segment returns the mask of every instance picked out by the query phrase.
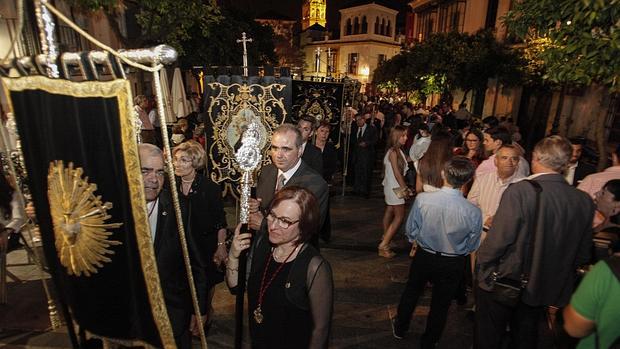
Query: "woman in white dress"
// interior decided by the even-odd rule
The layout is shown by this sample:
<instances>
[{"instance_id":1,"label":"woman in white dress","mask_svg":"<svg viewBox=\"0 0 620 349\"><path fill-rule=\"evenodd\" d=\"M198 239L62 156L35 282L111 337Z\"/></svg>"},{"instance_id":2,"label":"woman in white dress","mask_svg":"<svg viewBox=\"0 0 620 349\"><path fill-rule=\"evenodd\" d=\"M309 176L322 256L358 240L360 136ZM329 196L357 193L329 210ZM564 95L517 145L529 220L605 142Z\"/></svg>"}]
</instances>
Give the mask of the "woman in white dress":
<instances>
[{"instance_id":1,"label":"woman in white dress","mask_svg":"<svg viewBox=\"0 0 620 349\"><path fill-rule=\"evenodd\" d=\"M384 168L384 178L383 182L386 207L383 219L383 235L382 240L378 247L378 252L379 256L390 258L394 257L395 253L390 249L389 244L398 230L404 218L405 211L404 207L405 199L409 197L411 193L407 187L404 175L408 169L406 156L401 150L407 139L407 128L403 126L398 125L391 130L387 145L387 150L383 160Z\"/></svg>"}]
</instances>

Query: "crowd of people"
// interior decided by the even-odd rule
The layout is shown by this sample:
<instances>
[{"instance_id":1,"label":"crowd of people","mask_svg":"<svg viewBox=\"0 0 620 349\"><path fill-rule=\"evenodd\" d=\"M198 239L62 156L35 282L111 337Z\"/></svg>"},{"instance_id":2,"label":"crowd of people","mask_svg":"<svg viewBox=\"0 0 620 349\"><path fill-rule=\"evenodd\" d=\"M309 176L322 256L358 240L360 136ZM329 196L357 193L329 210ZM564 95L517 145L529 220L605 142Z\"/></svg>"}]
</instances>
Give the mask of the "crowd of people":
<instances>
[{"instance_id":1,"label":"crowd of people","mask_svg":"<svg viewBox=\"0 0 620 349\"><path fill-rule=\"evenodd\" d=\"M620 146L612 154L612 166L600 173L581 159L584 141L556 136L545 137L528 154L518 142L522 137L510 118L488 117L477 121L463 103L455 112L445 103L430 109L421 104L377 102L346 110L340 130L309 115L300 115L296 124L284 123L272 132L270 143L271 164L261 168L256 187L256 197L250 200L250 226L255 235L228 226L219 186L212 182L205 168L204 132L198 114L181 120L172 128L172 155L177 187L166 184L158 120L150 111L147 97L137 96L134 105L142 123L139 153L149 222L166 305L178 347L191 348L191 335L198 335L200 325L207 329L213 317L213 288L225 280L233 293L242 277L247 279L248 315L252 348L328 348L333 312L334 286L331 265L320 253L320 244L331 240L329 190L340 173L355 195L369 197L374 167L381 166L385 210L382 223L383 231L377 250L379 258L396 257L392 245L404 222L404 232L411 245L409 275L392 322L394 338L406 338L414 311L427 285L432 283L432 300L425 331L420 339L421 348L434 348L440 340L453 299L465 304L469 292L475 324L474 348L499 348L508 341L514 348L536 348L540 318L555 313L558 338L584 337L579 347L609 347L618 340L620 281L617 258L596 262L592 252L593 234L617 230L617 216L620 211ZM166 214L172 210L171 189L179 194L203 323L197 322L192 306L174 215ZM13 207L19 204L9 182L2 184L0 250L8 246L7 240L23 219ZM244 250L248 253L247 275L239 275L239 259ZM578 269L596 263L580 282ZM620 251L620 244L611 245L612 254ZM227 244L227 230L235 230Z\"/></svg>"},{"instance_id":2,"label":"crowd of people","mask_svg":"<svg viewBox=\"0 0 620 349\"><path fill-rule=\"evenodd\" d=\"M620 208L614 192L620 176L620 146L612 154L612 166L599 173L581 158L585 141L581 138L568 139L552 135L539 142L530 154L519 143L521 134L510 118L487 117L477 121L463 103L455 113L445 104L430 109L405 102L400 105L384 103L366 105L355 117L352 129L384 137L386 146L383 161L383 182L386 207L383 222L383 235L377 251L380 257L391 258L395 256L389 245L402 222L407 201L411 204L404 231L412 245L409 277L393 320L393 335L400 340L406 336L414 309L427 283L432 283L432 300L425 331L420 339L421 348L434 348L440 340L452 299L465 304L467 289L474 295L470 309L475 315L474 348L499 348L509 343L510 347L533 348L537 346L540 319L545 315L552 321L555 342L571 348L571 337L586 337L579 347L593 347L594 340L606 339L596 347L608 347L619 342L620 329L612 322L620 320L620 314L611 315L605 308L611 298L618 295L619 275L617 257L597 264L594 268L598 273L588 273L576 292L581 268L618 252L617 217ZM354 191L364 182L368 169L355 163L365 153L365 139L358 150L358 138L353 137ZM615 232L608 236L610 251L593 253L593 234L602 231ZM364 164L373 164L375 159L363 160ZM564 308L564 316L556 313Z\"/></svg>"}]
</instances>

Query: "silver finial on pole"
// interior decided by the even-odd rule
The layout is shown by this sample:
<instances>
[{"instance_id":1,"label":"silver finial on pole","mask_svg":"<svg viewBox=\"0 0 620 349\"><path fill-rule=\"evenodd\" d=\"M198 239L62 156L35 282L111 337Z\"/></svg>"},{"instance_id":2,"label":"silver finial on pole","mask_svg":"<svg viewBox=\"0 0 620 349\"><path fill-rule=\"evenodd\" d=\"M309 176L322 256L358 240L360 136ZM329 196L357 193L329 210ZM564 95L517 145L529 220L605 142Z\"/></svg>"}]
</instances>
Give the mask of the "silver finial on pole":
<instances>
[{"instance_id":1,"label":"silver finial on pole","mask_svg":"<svg viewBox=\"0 0 620 349\"><path fill-rule=\"evenodd\" d=\"M322 48L318 47L317 48L315 51L315 72L318 73L319 73L320 69L320 61L321 49Z\"/></svg>"},{"instance_id":2,"label":"silver finial on pole","mask_svg":"<svg viewBox=\"0 0 620 349\"><path fill-rule=\"evenodd\" d=\"M242 32L242 38L240 39L236 39L237 43L242 43L243 47L243 64L244 76L248 78L248 70L247 51L247 47L246 43L251 42L252 42L252 38L247 38L245 32Z\"/></svg>"},{"instance_id":3,"label":"silver finial on pole","mask_svg":"<svg viewBox=\"0 0 620 349\"><path fill-rule=\"evenodd\" d=\"M328 47L327 52L327 76L331 76L332 69L331 62L331 56L332 52L331 48Z\"/></svg>"},{"instance_id":4,"label":"silver finial on pole","mask_svg":"<svg viewBox=\"0 0 620 349\"><path fill-rule=\"evenodd\" d=\"M58 49L56 44L55 29L55 23L52 15L45 5L47 4L48 0L35 0L35 13L39 30L41 48L44 55L46 55L45 60L47 67L47 75L51 78L57 78L60 76L57 64L55 60L58 55Z\"/></svg>"}]
</instances>

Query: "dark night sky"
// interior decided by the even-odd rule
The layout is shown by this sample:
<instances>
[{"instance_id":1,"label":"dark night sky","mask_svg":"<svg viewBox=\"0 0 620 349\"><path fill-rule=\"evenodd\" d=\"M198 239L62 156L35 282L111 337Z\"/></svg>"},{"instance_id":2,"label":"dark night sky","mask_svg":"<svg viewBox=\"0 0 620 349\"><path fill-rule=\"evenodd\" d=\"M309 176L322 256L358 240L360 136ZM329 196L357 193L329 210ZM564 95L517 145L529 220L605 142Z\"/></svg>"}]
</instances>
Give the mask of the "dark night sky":
<instances>
[{"instance_id":1,"label":"dark night sky","mask_svg":"<svg viewBox=\"0 0 620 349\"><path fill-rule=\"evenodd\" d=\"M254 15L260 15L268 11L275 11L283 15L290 17L299 21L301 16L301 8L303 0L219 0L218 3L230 5L233 7L248 11ZM339 10L352 0L327 0L327 26L330 31L338 27L339 14ZM390 5L389 7L400 11L399 16L399 20L397 26L404 27L404 19L403 14L407 7L408 0L382 0L382 2Z\"/></svg>"}]
</instances>

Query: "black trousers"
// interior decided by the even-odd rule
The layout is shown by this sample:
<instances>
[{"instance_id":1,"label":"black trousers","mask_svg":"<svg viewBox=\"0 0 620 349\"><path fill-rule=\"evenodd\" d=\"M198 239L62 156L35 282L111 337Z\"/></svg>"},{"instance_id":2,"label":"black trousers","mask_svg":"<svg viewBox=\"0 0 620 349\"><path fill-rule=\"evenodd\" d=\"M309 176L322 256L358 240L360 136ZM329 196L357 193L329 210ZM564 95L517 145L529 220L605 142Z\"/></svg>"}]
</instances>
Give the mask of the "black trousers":
<instances>
[{"instance_id":1,"label":"black trousers","mask_svg":"<svg viewBox=\"0 0 620 349\"><path fill-rule=\"evenodd\" d=\"M475 320L474 347L480 349L491 349L500 348L504 342L509 342L509 348L518 348L529 349L537 347L538 339L538 329L540 318L545 308L541 306L530 306L521 302L514 308L508 307L493 301L491 293L478 287L476 294L476 309ZM511 328L507 334L507 326Z\"/></svg>"},{"instance_id":2,"label":"black trousers","mask_svg":"<svg viewBox=\"0 0 620 349\"><path fill-rule=\"evenodd\" d=\"M358 150L358 153L356 154L354 168L354 181L353 188L358 194L367 195L369 194L371 187L372 174L374 161L374 153L368 150L364 149L365 150Z\"/></svg>"},{"instance_id":3,"label":"black trousers","mask_svg":"<svg viewBox=\"0 0 620 349\"><path fill-rule=\"evenodd\" d=\"M463 276L463 266L466 260L464 256L449 257L436 255L419 248L411 263L408 280L399 304L395 324L397 331L404 332L408 330L414 310L427 282L431 281L433 285L430 311L427 321L426 329L421 339L421 348L432 348L439 340L444 329L449 308L458 286Z\"/></svg>"}]
</instances>

